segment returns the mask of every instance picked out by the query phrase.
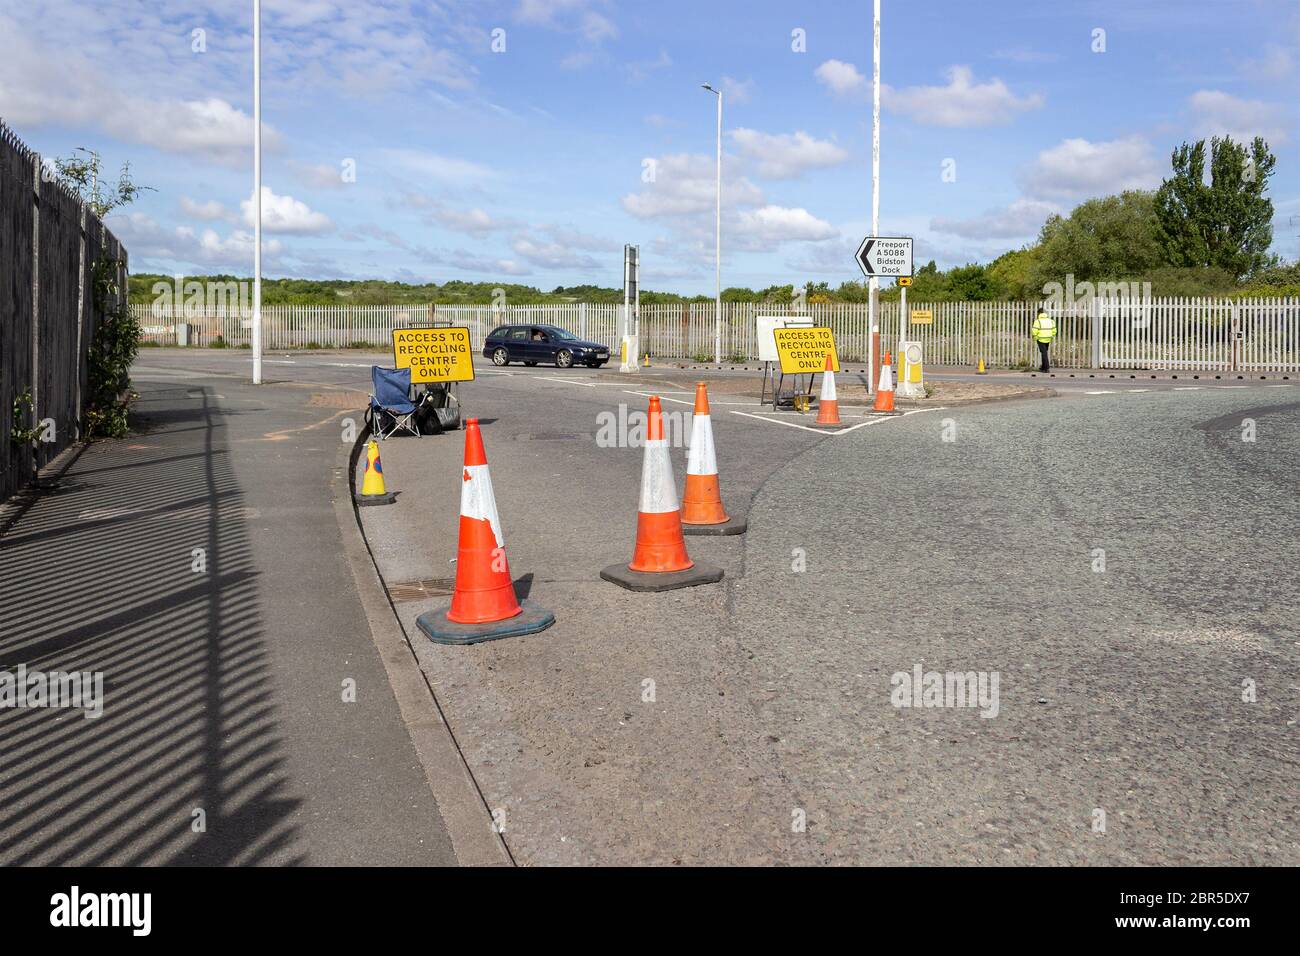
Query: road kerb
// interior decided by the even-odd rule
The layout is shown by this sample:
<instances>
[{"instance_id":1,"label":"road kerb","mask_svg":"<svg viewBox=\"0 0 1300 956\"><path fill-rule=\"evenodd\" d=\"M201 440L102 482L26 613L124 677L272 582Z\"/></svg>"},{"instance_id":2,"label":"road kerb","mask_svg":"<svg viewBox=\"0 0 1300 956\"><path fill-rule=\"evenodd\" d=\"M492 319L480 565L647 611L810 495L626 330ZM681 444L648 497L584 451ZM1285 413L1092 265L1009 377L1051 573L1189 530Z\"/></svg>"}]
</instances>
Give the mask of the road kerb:
<instances>
[{"instance_id":1,"label":"road kerb","mask_svg":"<svg viewBox=\"0 0 1300 956\"><path fill-rule=\"evenodd\" d=\"M353 446L342 445L331 486L335 511L347 557L375 645L382 660L403 719L449 835L458 863L465 866L510 866L515 864L501 835L495 831L489 809L471 773L441 709L417 661L413 647L393 607L366 540L352 500L356 464L369 433L363 430Z\"/></svg>"}]
</instances>

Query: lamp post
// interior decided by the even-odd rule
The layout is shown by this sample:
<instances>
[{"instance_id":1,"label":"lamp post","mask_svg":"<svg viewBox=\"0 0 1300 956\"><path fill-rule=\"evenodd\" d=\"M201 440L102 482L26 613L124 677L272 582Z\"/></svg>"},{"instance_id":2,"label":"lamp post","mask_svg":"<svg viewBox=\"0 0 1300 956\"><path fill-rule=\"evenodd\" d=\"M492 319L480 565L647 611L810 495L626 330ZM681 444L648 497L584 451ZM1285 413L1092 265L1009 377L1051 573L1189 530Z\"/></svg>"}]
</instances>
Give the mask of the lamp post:
<instances>
[{"instance_id":1,"label":"lamp post","mask_svg":"<svg viewBox=\"0 0 1300 956\"><path fill-rule=\"evenodd\" d=\"M261 0L253 0L254 29L253 40L254 74L254 239L255 249L252 330L253 384L261 384L262 378L261 306L262 290L262 153L261 136L262 132L261 109Z\"/></svg>"},{"instance_id":2,"label":"lamp post","mask_svg":"<svg viewBox=\"0 0 1300 956\"><path fill-rule=\"evenodd\" d=\"M703 88L717 95L717 142L715 240L715 363L721 366L721 326L720 244L722 148L722 127L723 95L721 91L706 83Z\"/></svg>"}]
</instances>

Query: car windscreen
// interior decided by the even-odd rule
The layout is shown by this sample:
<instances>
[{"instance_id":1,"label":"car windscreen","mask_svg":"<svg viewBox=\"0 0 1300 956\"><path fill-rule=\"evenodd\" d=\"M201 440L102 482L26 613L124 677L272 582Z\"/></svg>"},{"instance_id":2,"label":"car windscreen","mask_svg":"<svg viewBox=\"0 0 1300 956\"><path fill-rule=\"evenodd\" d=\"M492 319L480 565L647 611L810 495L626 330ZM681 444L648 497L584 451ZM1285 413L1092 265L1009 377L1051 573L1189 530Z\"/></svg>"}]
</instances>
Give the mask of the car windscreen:
<instances>
[{"instance_id":1,"label":"car windscreen","mask_svg":"<svg viewBox=\"0 0 1300 956\"><path fill-rule=\"evenodd\" d=\"M546 327L542 330L552 338L565 341L578 341L577 337L565 330L554 327Z\"/></svg>"}]
</instances>

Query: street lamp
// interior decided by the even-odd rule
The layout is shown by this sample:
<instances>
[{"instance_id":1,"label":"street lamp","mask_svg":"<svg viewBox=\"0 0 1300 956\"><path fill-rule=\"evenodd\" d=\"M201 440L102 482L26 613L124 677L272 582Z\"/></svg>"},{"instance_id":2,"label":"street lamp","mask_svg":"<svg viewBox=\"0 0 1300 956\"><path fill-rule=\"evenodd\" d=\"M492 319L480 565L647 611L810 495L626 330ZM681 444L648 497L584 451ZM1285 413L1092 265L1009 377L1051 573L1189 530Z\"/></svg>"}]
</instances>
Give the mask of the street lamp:
<instances>
[{"instance_id":1,"label":"street lamp","mask_svg":"<svg viewBox=\"0 0 1300 956\"><path fill-rule=\"evenodd\" d=\"M253 0L254 31L253 36L254 82L254 236L255 249L252 330L253 384L261 384L262 378L261 308L262 288L262 159L261 136L262 132L261 111L261 0Z\"/></svg>"},{"instance_id":2,"label":"street lamp","mask_svg":"<svg viewBox=\"0 0 1300 956\"><path fill-rule=\"evenodd\" d=\"M702 87L717 96L717 170L715 239L715 363L721 366L721 296L720 273L720 248L722 145L722 125L723 93L706 82Z\"/></svg>"}]
</instances>

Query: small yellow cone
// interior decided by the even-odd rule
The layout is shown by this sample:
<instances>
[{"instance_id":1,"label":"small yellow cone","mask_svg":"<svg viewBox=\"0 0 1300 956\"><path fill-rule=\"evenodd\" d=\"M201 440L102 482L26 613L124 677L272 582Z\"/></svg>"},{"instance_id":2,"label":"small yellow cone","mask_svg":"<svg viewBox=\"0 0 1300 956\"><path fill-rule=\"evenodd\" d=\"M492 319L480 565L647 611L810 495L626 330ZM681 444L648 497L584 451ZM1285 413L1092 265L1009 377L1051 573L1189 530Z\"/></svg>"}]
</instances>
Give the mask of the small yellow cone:
<instances>
[{"instance_id":1,"label":"small yellow cone","mask_svg":"<svg viewBox=\"0 0 1300 956\"><path fill-rule=\"evenodd\" d=\"M643 367L650 367L650 355L648 351L644 355Z\"/></svg>"},{"instance_id":2,"label":"small yellow cone","mask_svg":"<svg viewBox=\"0 0 1300 956\"><path fill-rule=\"evenodd\" d=\"M987 374L987 371L984 360L981 358L978 363L976 374Z\"/></svg>"},{"instance_id":3,"label":"small yellow cone","mask_svg":"<svg viewBox=\"0 0 1300 956\"><path fill-rule=\"evenodd\" d=\"M364 472L361 492L362 496L382 496L387 495L377 441L372 439L368 442L366 467Z\"/></svg>"}]
</instances>

